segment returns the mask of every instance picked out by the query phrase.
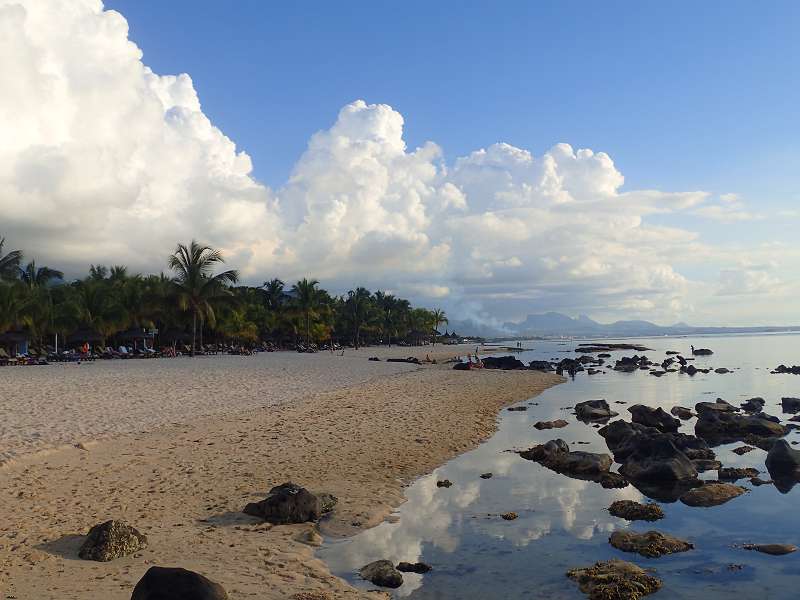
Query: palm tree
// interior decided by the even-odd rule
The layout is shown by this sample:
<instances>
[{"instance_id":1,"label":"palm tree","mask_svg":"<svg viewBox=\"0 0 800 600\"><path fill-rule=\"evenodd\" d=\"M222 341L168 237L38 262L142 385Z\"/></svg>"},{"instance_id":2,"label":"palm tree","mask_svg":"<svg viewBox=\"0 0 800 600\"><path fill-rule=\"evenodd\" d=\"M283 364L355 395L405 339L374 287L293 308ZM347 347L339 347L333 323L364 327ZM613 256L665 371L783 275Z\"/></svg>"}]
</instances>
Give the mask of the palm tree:
<instances>
[{"instance_id":1,"label":"palm tree","mask_svg":"<svg viewBox=\"0 0 800 600\"><path fill-rule=\"evenodd\" d=\"M5 238L0 236L0 280L12 280L17 278L19 267L23 256L21 251L17 250L13 250L4 255L3 254L3 247L5 243Z\"/></svg>"},{"instance_id":2,"label":"palm tree","mask_svg":"<svg viewBox=\"0 0 800 600\"><path fill-rule=\"evenodd\" d=\"M29 298L26 297L25 288L19 283L0 285L0 334L12 329L16 329L21 327L26 313L29 306Z\"/></svg>"},{"instance_id":3,"label":"palm tree","mask_svg":"<svg viewBox=\"0 0 800 600\"><path fill-rule=\"evenodd\" d=\"M77 309L78 319L82 325L100 334L103 338L103 345L105 345L105 338L109 337L121 330L125 325L125 309L120 303L115 290L104 281L98 281L91 278L76 283L73 301Z\"/></svg>"},{"instance_id":4,"label":"palm tree","mask_svg":"<svg viewBox=\"0 0 800 600\"><path fill-rule=\"evenodd\" d=\"M176 273L175 282L178 298L178 305L184 311L189 310L192 314L192 357L196 351L197 322L198 318L213 325L216 320L213 304L220 299L230 295L228 284L235 284L239 277L237 270L229 270L213 275L214 266L225 262L220 251L192 240L189 245L178 244L174 253L169 258L168 265Z\"/></svg>"},{"instance_id":5,"label":"palm tree","mask_svg":"<svg viewBox=\"0 0 800 600\"><path fill-rule=\"evenodd\" d=\"M63 279L64 275L63 272L45 266L37 268L34 260L29 262L24 268L19 267L19 277L28 288L32 290L41 287L46 287L53 279Z\"/></svg>"},{"instance_id":6,"label":"palm tree","mask_svg":"<svg viewBox=\"0 0 800 600\"><path fill-rule=\"evenodd\" d=\"M108 275L108 268L103 265L96 265L91 264L90 267L89 279L96 281L100 281L106 279Z\"/></svg>"},{"instance_id":7,"label":"palm tree","mask_svg":"<svg viewBox=\"0 0 800 600\"><path fill-rule=\"evenodd\" d=\"M316 311L320 305L320 298L318 286L319 282L315 279L310 280L303 278L292 287L292 293L295 297L295 302L298 308L302 313L304 317L306 336L306 344L310 343L311 323L312 317L316 318Z\"/></svg>"},{"instance_id":8,"label":"palm tree","mask_svg":"<svg viewBox=\"0 0 800 600\"><path fill-rule=\"evenodd\" d=\"M273 279L264 283L262 287L265 291L268 308L273 311L277 311L280 307L284 298L284 287L285 285L283 281L277 278L273 278Z\"/></svg>"},{"instance_id":9,"label":"palm tree","mask_svg":"<svg viewBox=\"0 0 800 600\"><path fill-rule=\"evenodd\" d=\"M438 331L440 325L449 323L449 321L444 311L438 308L431 311L431 319L433 323L434 327L433 328ZM433 344L435 347L436 334L434 334L433 340Z\"/></svg>"},{"instance_id":10,"label":"palm tree","mask_svg":"<svg viewBox=\"0 0 800 600\"><path fill-rule=\"evenodd\" d=\"M359 287L354 291L352 290L348 292L348 297L345 303L348 317L352 326L353 342L355 349L359 348L361 329L369 320L372 311L371 296L370 292L363 287Z\"/></svg>"}]
</instances>

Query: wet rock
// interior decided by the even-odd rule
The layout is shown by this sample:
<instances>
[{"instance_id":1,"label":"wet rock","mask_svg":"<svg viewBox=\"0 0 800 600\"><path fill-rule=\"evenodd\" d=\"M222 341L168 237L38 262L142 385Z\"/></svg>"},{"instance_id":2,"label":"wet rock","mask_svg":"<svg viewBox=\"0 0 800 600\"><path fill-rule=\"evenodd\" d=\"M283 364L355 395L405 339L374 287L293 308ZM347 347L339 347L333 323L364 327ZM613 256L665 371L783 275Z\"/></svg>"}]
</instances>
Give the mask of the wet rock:
<instances>
[{"instance_id":1,"label":"wet rock","mask_svg":"<svg viewBox=\"0 0 800 600\"><path fill-rule=\"evenodd\" d=\"M440 488L448 488L452 486L454 484L448 479L443 479L445 480L440 480L436 482L437 487Z\"/></svg>"},{"instance_id":2,"label":"wet rock","mask_svg":"<svg viewBox=\"0 0 800 600\"><path fill-rule=\"evenodd\" d=\"M511 412L522 412L527 411L527 406L517 406L515 407L509 407L507 410Z\"/></svg>"},{"instance_id":3,"label":"wet rock","mask_svg":"<svg viewBox=\"0 0 800 600\"><path fill-rule=\"evenodd\" d=\"M717 374L727 374L732 372L729 369L725 368L717 368L713 371Z\"/></svg>"},{"instance_id":4,"label":"wet rock","mask_svg":"<svg viewBox=\"0 0 800 600\"><path fill-rule=\"evenodd\" d=\"M545 371L549 372L554 370L554 368L550 362L546 361L531 361L528 368L532 370Z\"/></svg>"},{"instance_id":5,"label":"wet rock","mask_svg":"<svg viewBox=\"0 0 800 600\"><path fill-rule=\"evenodd\" d=\"M740 456L752 451L756 449L755 448L751 446L745 445L736 448L732 450L732 452Z\"/></svg>"},{"instance_id":6,"label":"wet rock","mask_svg":"<svg viewBox=\"0 0 800 600\"><path fill-rule=\"evenodd\" d=\"M608 403L604 400L591 400L578 403L575 406L575 412L578 419L587 422L604 421L618 415L618 413L611 411Z\"/></svg>"},{"instance_id":7,"label":"wet rock","mask_svg":"<svg viewBox=\"0 0 800 600\"><path fill-rule=\"evenodd\" d=\"M680 499L684 504L694 507L709 507L721 505L747 492L747 489L730 483L712 482L708 482L685 493Z\"/></svg>"},{"instance_id":8,"label":"wet rock","mask_svg":"<svg viewBox=\"0 0 800 600\"><path fill-rule=\"evenodd\" d=\"M638 404L627 408L632 415L632 421L649 427L652 427L666 433L672 432L676 432L680 426L680 421L670 415L661 408L652 408L648 406Z\"/></svg>"},{"instance_id":9,"label":"wet rock","mask_svg":"<svg viewBox=\"0 0 800 600\"><path fill-rule=\"evenodd\" d=\"M562 428L567 426L568 422L562 419L559 419L554 421L540 421L534 424L534 428L539 430L543 430L557 428Z\"/></svg>"},{"instance_id":10,"label":"wet rock","mask_svg":"<svg viewBox=\"0 0 800 600\"><path fill-rule=\"evenodd\" d=\"M519 453L522 458L534 461L556 472L583 479L594 479L602 474L607 473L612 463L611 457L606 454L600 454L578 451L570 451L567 443L561 439L556 439L529 449Z\"/></svg>"},{"instance_id":11,"label":"wet rock","mask_svg":"<svg viewBox=\"0 0 800 600\"><path fill-rule=\"evenodd\" d=\"M513 356L507 355L509 356L497 357L486 357L482 359L484 368L489 369L516 370L526 369L526 365Z\"/></svg>"},{"instance_id":12,"label":"wet rock","mask_svg":"<svg viewBox=\"0 0 800 600\"><path fill-rule=\"evenodd\" d=\"M687 408L678 406L674 406L670 411L671 414L677 417L682 420L689 420L695 416L693 412Z\"/></svg>"},{"instance_id":13,"label":"wet rock","mask_svg":"<svg viewBox=\"0 0 800 600\"><path fill-rule=\"evenodd\" d=\"M480 475L480 478L485 479L489 479L493 477L493 473L489 472L488 473L484 473Z\"/></svg>"},{"instance_id":14,"label":"wet rock","mask_svg":"<svg viewBox=\"0 0 800 600\"><path fill-rule=\"evenodd\" d=\"M772 372L772 374L793 374L797 375L800 374L800 366L795 365L795 366L788 367L782 364L775 368Z\"/></svg>"},{"instance_id":15,"label":"wet rock","mask_svg":"<svg viewBox=\"0 0 800 600\"><path fill-rule=\"evenodd\" d=\"M268 522L275 524L301 523L318 520L323 512L320 498L306 489L294 483L289 482L273 487L265 499L261 501L247 504L243 510L245 514L261 518Z\"/></svg>"},{"instance_id":16,"label":"wet rock","mask_svg":"<svg viewBox=\"0 0 800 600\"><path fill-rule=\"evenodd\" d=\"M664 434L654 428L635 423L629 423L621 420L617 420L599 430L599 434L605 439L617 462L623 463L637 448L644 440L652 438L664 438L670 440L689 460L702 459L715 459L714 452L710 449L705 441L690 435L679 433Z\"/></svg>"},{"instance_id":17,"label":"wet rock","mask_svg":"<svg viewBox=\"0 0 800 600\"><path fill-rule=\"evenodd\" d=\"M617 560L611 560L597 563L590 567L571 569L566 576L577 582L580 590L592 600L638 600L659 590L663 584L661 580L649 574L636 565L629 562Z\"/></svg>"},{"instance_id":18,"label":"wet rock","mask_svg":"<svg viewBox=\"0 0 800 600\"><path fill-rule=\"evenodd\" d=\"M560 361L555 367L557 374L562 375L566 371L570 376L574 377L576 373L585 370L581 362L575 359L565 358Z\"/></svg>"},{"instance_id":19,"label":"wet rock","mask_svg":"<svg viewBox=\"0 0 800 600\"><path fill-rule=\"evenodd\" d=\"M719 470L722 466L720 462L716 460L701 459L697 460L693 460L692 462L697 470L698 472L715 471Z\"/></svg>"},{"instance_id":20,"label":"wet rock","mask_svg":"<svg viewBox=\"0 0 800 600\"><path fill-rule=\"evenodd\" d=\"M629 484L625 478L617 473L611 472L609 471L601 474L597 480L604 489L619 489L627 487Z\"/></svg>"},{"instance_id":21,"label":"wet rock","mask_svg":"<svg viewBox=\"0 0 800 600\"><path fill-rule=\"evenodd\" d=\"M757 487L759 486L771 484L774 482L771 480L764 480L759 477L754 477L749 480L751 484L752 485Z\"/></svg>"},{"instance_id":22,"label":"wet rock","mask_svg":"<svg viewBox=\"0 0 800 600\"><path fill-rule=\"evenodd\" d=\"M756 468L745 468L729 467L727 468L722 468L718 469L718 480L723 481L736 481L740 479L749 479L758 476L759 472Z\"/></svg>"},{"instance_id":23,"label":"wet rock","mask_svg":"<svg viewBox=\"0 0 800 600\"><path fill-rule=\"evenodd\" d=\"M800 477L800 451L792 449L788 443L784 440L777 440L768 453L765 462L768 472L773 479L792 478L796 478Z\"/></svg>"},{"instance_id":24,"label":"wet rock","mask_svg":"<svg viewBox=\"0 0 800 600\"><path fill-rule=\"evenodd\" d=\"M396 569L401 572L408 572L420 574L424 574L430 572L432 569L431 565L423 562L417 562L413 563L405 562L401 562L397 565Z\"/></svg>"},{"instance_id":25,"label":"wet rock","mask_svg":"<svg viewBox=\"0 0 800 600\"><path fill-rule=\"evenodd\" d=\"M84 542L79 550L79 558L86 560L92 560L102 562L106 562L135 553L147 546L147 538L133 527L121 521L110 520L93 526L90 530Z\"/></svg>"},{"instance_id":26,"label":"wet rock","mask_svg":"<svg viewBox=\"0 0 800 600\"><path fill-rule=\"evenodd\" d=\"M625 552L634 552L649 558L657 558L664 555L688 551L694 548L693 544L667 534L656 531L641 533L627 531L616 531L609 537L609 543L614 547Z\"/></svg>"},{"instance_id":27,"label":"wet rock","mask_svg":"<svg viewBox=\"0 0 800 600\"><path fill-rule=\"evenodd\" d=\"M775 556L779 556L789 554L797 551L798 550L797 546L790 544L746 544L741 547L747 550L752 550Z\"/></svg>"},{"instance_id":28,"label":"wet rock","mask_svg":"<svg viewBox=\"0 0 800 600\"><path fill-rule=\"evenodd\" d=\"M762 411L765 404L765 400L760 397L755 397L748 400L741 404L741 408L746 412L751 413L757 413Z\"/></svg>"},{"instance_id":29,"label":"wet rock","mask_svg":"<svg viewBox=\"0 0 800 600\"><path fill-rule=\"evenodd\" d=\"M228 596L224 589L218 584L197 573L180 568L170 568L154 566L150 568L136 585L131 596L131 600L227 600Z\"/></svg>"},{"instance_id":30,"label":"wet rock","mask_svg":"<svg viewBox=\"0 0 800 600\"><path fill-rule=\"evenodd\" d=\"M705 348L700 348L698 349L692 349L692 354L695 356L704 356L713 355L713 351L709 349Z\"/></svg>"},{"instance_id":31,"label":"wet rock","mask_svg":"<svg viewBox=\"0 0 800 600\"><path fill-rule=\"evenodd\" d=\"M508 512L501 515L501 519L508 521L515 520L518 518L518 514L514 512Z\"/></svg>"},{"instance_id":32,"label":"wet rock","mask_svg":"<svg viewBox=\"0 0 800 600\"><path fill-rule=\"evenodd\" d=\"M362 567L359 572L360 576L364 579L378 586L390 588L397 588L401 586L403 582L403 577L401 572L395 568L392 562L387 560L377 560Z\"/></svg>"},{"instance_id":33,"label":"wet rock","mask_svg":"<svg viewBox=\"0 0 800 600\"><path fill-rule=\"evenodd\" d=\"M641 520L648 521L655 521L664 518L664 513L662 509L658 504L652 503L643 504L629 500L619 500L612 503L609 509L610 514L617 517L623 518L629 521Z\"/></svg>"},{"instance_id":34,"label":"wet rock","mask_svg":"<svg viewBox=\"0 0 800 600\"><path fill-rule=\"evenodd\" d=\"M619 472L630 480L657 481L666 481L690 479L696 478L698 473L690 459L674 445L670 438L662 434L657 436L641 438L637 443L634 451L626 457Z\"/></svg>"},{"instance_id":35,"label":"wet rock","mask_svg":"<svg viewBox=\"0 0 800 600\"><path fill-rule=\"evenodd\" d=\"M750 435L762 437L782 437L788 431L779 423L774 421L772 417L763 413L755 415L742 415L729 412L699 411L699 417L695 427L695 434L714 443L727 443L743 439Z\"/></svg>"},{"instance_id":36,"label":"wet rock","mask_svg":"<svg viewBox=\"0 0 800 600\"><path fill-rule=\"evenodd\" d=\"M783 397L781 400L781 405L784 413L789 413L793 414L799 412L800 412L800 398L788 397Z\"/></svg>"},{"instance_id":37,"label":"wet rock","mask_svg":"<svg viewBox=\"0 0 800 600\"><path fill-rule=\"evenodd\" d=\"M710 413L721 413L736 412L737 408L720 398L719 398L714 402L700 402L695 405L696 412L701 416Z\"/></svg>"}]
</instances>

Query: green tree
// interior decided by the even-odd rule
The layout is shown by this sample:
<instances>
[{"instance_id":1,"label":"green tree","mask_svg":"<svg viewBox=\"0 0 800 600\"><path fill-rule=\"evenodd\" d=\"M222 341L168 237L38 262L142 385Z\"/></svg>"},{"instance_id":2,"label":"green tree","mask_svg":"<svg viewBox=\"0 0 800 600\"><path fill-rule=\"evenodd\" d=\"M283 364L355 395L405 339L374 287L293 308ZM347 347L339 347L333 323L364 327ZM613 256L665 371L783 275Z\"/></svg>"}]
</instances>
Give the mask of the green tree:
<instances>
[{"instance_id":1,"label":"green tree","mask_svg":"<svg viewBox=\"0 0 800 600\"><path fill-rule=\"evenodd\" d=\"M237 270L229 270L214 274L213 269L224 261L222 254L217 250L192 240L189 245L178 244L175 251L169 258L169 267L176 273L175 282L178 304L182 310L192 312L192 342L191 353L193 357L196 352L197 320L206 321L213 326L216 320L214 306L220 300L230 296L228 285L236 284L239 276Z\"/></svg>"},{"instance_id":2,"label":"green tree","mask_svg":"<svg viewBox=\"0 0 800 600\"><path fill-rule=\"evenodd\" d=\"M433 325L433 329L438 330L440 325L447 324L449 321L444 311L438 308L431 311L431 317ZM436 340L436 334L434 334L433 341L434 347Z\"/></svg>"},{"instance_id":3,"label":"green tree","mask_svg":"<svg viewBox=\"0 0 800 600\"><path fill-rule=\"evenodd\" d=\"M18 272L23 256L22 252L18 250L13 250L4 255L3 250L5 239L4 237L0 237L0 280L12 280L17 278Z\"/></svg>"},{"instance_id":4,"label":"green tree","mask_svg":"<svg viewBox=\"0 0 800 600\"><path fill-rule=\"evenodd\" d=\"M30 289L48 286L53 280L59 279L63 279L64 275L63 272L45 266L36 268L35 261L31 261L24 267L19 267L19 276L23 283Z\"/></svg>"},{"instance_id":5,"label":"green tree","mask_svg":"<svg viewBox=\"0 0 800 600\"><path fill-rule=\"evenodd\" d=\"M320 291L318 287L319 283L316 279L309 280L305 278L296 283L291 290L294 297L294 302L303 317L305 329L305 339L307 344L310 343L312 320L318 318L318 313L321 303Z\"/></svg>"},{"instance_id":6,"label":"green tree","mask_svg":"<svg viewBox=\"0 0 800 600\"><path fill-rule=\"evenodd\" d=\"M361 331L364 326L368 324L373 314L373 307L371 293L363 287L359 287L355 290L349 291L347 299L344 304L346 315L351 327L353 344L355 349L359 349L361 338Z\"/></svg>"}]
</instances>

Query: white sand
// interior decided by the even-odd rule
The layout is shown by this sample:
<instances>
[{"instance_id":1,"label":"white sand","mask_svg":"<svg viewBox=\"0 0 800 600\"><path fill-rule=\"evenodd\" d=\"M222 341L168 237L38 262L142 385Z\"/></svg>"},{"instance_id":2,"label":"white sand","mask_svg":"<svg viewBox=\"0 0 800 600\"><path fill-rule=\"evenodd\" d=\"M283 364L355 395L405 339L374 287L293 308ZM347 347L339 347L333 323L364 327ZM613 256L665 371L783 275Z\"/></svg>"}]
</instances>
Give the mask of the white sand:
<instances>
[{"instance_id":1,"label":"white sand","mask_svg":"<svg viewBox=\"0 0 800 600\"><path fill-rule=\"evenodd\" d=\"M292 352L263 353L248 357L219 355L190 358L160 359L97 360L93 362L56 364L38 367L4 367L0 369L0 465L25 454L127 433L150 431L164 425L189 422L196 418L236 412L261 407L282 405L319 392L342 389L392 374L417 369L415 365L368 361L367 357L448 356L474 351L474 347L438 347L418 348L369 348L345 351L344 357L326 352L303 354Z\"/></svg>"},{"instance_id":2,"label":"white sand","mask_svg":"<svg viewBox=\"0 0 800 600\"><path fill-rule=\"evenodd\" d=\"M262 499L270 486L290 480L339 496L339 505L323 525L326 534L349 533L376 524L403 500L402 485L485 439L495 428L497 411L508 403L531 397L563 379L555 375L528 371L454 371L447 365L421 367L369 362L365 357L386 352L369 349L345 358L320 355L273 354L255 359L230 357L58 367L4 369L0 377L15 378L14 403L19 410L35 405L36 420L28 416L28 429L41 432L40 444L58 434L69 438L77 424L107 432L124 414L127 426L140 426L168 414L184 418L202 409L219 413L178 426L169 425L144 433L118 435L97 443L19 458L0 470L0 591L6 599L129 600L135 584L151 565L181 566L204 574L224 585L232 600L330 600L386 598L387 594L357 591L332 575L306 542L315 524L268 527L240 512L245 503ZM105 564L79 560L77 552L90 526L111 518L126 520L149 537L147 549ZM236 412L231 407L267 401L278 404ZM20 442L25 439L4 421L4 435ZM48 414L47 392L64 394ZM149 400L143 388L159 387L161 395ZM366 377L371 380L342 389L337 387ZM313 386L329 390L298 397ZM6 404L6 419L21 420ZM111 418L103 420L92 413L100 408ZM108 401L111 396L123 396L125 401Z\"/></svg>"}]
</instances>

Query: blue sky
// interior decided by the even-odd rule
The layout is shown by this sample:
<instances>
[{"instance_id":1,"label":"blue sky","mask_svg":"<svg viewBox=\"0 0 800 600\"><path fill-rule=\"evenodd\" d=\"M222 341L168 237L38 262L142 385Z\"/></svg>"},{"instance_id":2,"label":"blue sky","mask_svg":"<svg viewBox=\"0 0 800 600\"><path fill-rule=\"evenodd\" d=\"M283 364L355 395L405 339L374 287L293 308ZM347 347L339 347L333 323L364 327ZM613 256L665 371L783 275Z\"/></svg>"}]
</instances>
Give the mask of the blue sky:
<instances>
[{"instance_id":1,"label":"blue sky","mask_svg":"<svg viewBox=\"0 0 800 600\"><path fill-rule=\"evenodd\" d=\"M181 0L108 0L105 6L121 11L130 23L131 37L144 51L144 61L158 73L190 72L207 116L253 157L255 175L271 186L281 185L313 132L330 126L340 106L358 98L389 104L406 117L406 139L410 146L436 140L449 160L498 140L541 153L558 141L608 152L626 178L626 187L734 192L766 208L800 202L800 153L796 144L800 127L800 80L798 76L800 3L735 1L685 2L365 2L269 2L245 0L235 4Z\"/></svg>"},{"instance_id":2,"label":"blue sky","mask_svg":"<svg viewBox=\"0 0 800 600\"><path fill-rule=\"evenodd\" d=\"M176 241L198 238L223 250L248 283L313 276L337 294L359 285L396 292L421 305L444 307L453 317L503 322L550 309L599 319L644 318L664 323L729 324L800 323L800 247L795 238L800 219L800 78L800 3L736 1L488 2L208 2L169 0L0 0L0 44L0 116L9 114L0 143L0 235L42 261L78 276L99 259L157 273Z\"/></svg>"}]
</instances>

